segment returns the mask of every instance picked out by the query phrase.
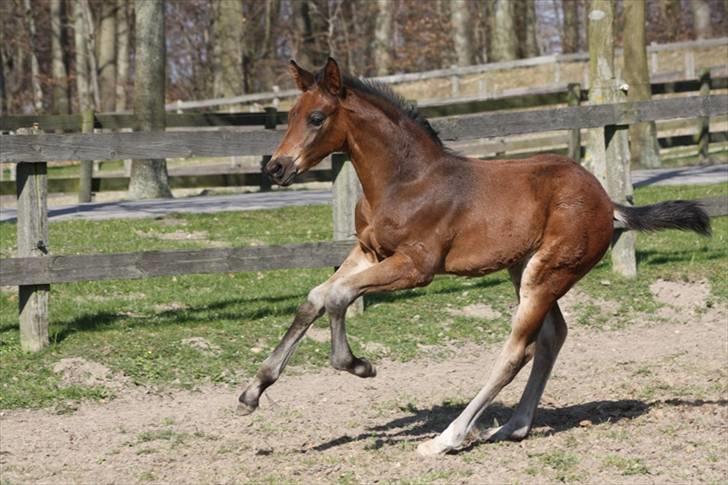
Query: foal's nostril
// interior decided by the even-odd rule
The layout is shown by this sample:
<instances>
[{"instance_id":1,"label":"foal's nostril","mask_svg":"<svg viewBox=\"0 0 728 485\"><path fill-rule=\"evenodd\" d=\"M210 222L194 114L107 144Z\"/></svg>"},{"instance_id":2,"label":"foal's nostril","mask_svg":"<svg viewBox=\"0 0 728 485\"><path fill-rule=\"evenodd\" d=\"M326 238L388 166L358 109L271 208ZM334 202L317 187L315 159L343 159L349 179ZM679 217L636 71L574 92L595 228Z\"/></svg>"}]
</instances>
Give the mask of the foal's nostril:
<instances>
[{"instance_id":1,"label":"foal's nostril","mask_svg":"<svg viewBox=\"0 0 728 485\"><path fill-rule=\"evenodd\" d=\"M267 170L269 174L273 176L277 176L282 175L282 174L284 170L282 165L278 162L271 162L268 166Z\"/></svg>"}]
</instances>

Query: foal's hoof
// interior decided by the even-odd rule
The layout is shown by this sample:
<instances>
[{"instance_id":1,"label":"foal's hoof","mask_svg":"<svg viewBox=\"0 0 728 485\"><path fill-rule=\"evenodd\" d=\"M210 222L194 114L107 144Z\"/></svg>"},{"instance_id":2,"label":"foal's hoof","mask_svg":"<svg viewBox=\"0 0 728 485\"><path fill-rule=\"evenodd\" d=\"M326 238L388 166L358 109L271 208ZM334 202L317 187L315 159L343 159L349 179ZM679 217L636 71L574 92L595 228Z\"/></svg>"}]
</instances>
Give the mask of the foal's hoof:
<instances>
[{"instance_id":1,"label":"foal's hoof","mask_svg":"<svg viewBox=\"0 0 728 485\"><path fill-rule=\"evenodd\" d=\"M452 449L444 445L439 442L434 438L419 444L417 450L417 454L423 457L428 457L432 456L443 455Z\"/></svg>"},{"instance_id":2,"label":"foal's hoof","mask_svg":"<svg viewBox=\"0 0 728 485\"><path fill-rule=\"evenodd\" d=\"M244 394L239 399L237 409L236 411L238 415L243 416L251 414L258 408L258 402L256 401L253 403L248 403L244 401Z\"/></svg>"},{"instance_id":3,"label":"foal's hoof","mask_svg":"<svg viewBox=\"0 0 728 485\"><path fill-rule=\"evenodd\" d=\"M363 378L368 378L375 377L377 373L375 368L367 359L361 358L357 358L354 363L352 367L350 372L353 374Z\"/></svg>"}]
</instances>

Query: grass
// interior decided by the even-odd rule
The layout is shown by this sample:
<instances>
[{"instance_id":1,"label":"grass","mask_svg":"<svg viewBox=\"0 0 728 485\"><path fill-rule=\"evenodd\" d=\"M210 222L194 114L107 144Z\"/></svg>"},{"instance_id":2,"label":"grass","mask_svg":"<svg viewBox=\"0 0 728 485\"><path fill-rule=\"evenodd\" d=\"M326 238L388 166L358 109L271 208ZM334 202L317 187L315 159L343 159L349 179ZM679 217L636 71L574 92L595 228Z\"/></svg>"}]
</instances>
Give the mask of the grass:
<instances>
[{"instance_id":1,"label":"grass","mask_svg":"<svg viewBox=\"0 0 728 485\"><path fill-rule=\"evenodd\" d=\"M255 273L199 275L52 285L50 309L50 348L36 354L24 354L19 347L17 324L17 293L7 288L0 290L0 409L45 407L76 400L113 398L113 392L103 386L67 385L51 368L62 358L78 357L101 364L136 384L190 389L210 381L238 386L248 379L280 338L309 289L329 277L330 269L311 270L286 270ZM370 297L367 313L347 323L354 352L378 360L384 357L405 361L427 353L447 354L466 341L481 344L503 340L508 330L509 315L515 301L510 281L503 272L476 279L438 277L426 288ZM332 232L330 206L312 206L263 211L193 215L176 214L160 219L56 222L49 225L52 254L106 253L163 249L199 248L214 245L243 246L328 240ZM657 278L677 280L711 280L713 302L728 302L728 260L727 256L728 218L713 219L714 235L711 239L673 231L638 236L640 275L636 280L625 280L611 273L608 256L577 287L593 300L617 302L615 315L605 315L587 304L571 325L627 325L636 320L635 314L658 309L648 287ZM728 184L708 186L639 189L635 197L639 205L670 198L696 198L728 193ZM293 370L328 365L328 344L306 338L292 361ZM486 303L503 316L491 321L455 316L448 310L476 303ZM0 226L0 258L14 255L15 225L3 222ZM185 343L191 338L204 339L212 351ZM315 324L326 327L325 317Z\"/></svg>"},{"instance_id":2,"label":"grass","mask_svg":"<svg viewBox=\"0 0 728 485\"><path fill-rule=\"evenodd\" d=\"M649 470L640 458L629 458L614 454L609 454L602 460L605 468L617 471L619 473L625 476L649 474Z\"/></svg>"}]
</instances>

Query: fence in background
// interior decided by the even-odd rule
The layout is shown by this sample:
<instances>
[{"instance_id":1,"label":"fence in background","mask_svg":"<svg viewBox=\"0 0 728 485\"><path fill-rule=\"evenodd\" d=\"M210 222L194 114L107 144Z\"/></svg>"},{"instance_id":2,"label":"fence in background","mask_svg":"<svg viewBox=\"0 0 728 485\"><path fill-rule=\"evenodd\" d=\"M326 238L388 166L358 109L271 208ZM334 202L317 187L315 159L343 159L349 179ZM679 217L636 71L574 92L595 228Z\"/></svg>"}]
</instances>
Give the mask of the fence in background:
<instances>
[{"instance_id":1,"label":"fence in background","mask_svg":"<svg viewBox=\"0 0 728 485\"><path fill-rule=\"evenodd\" d=\"M578 84L561 84L546 88L513 90L499 98L468 97L433 99L419 103L418 110L430 118L518 108L531 108L556 104L579 105L589 94ZM522 155L545 150L563 150L572 158L579 160L581 153L581 140L579 129L573 129L569 135L549 134L518 140L490 140L485 142L472 140L455 147L466 155L482 157L490 155L505 156L512 154ZM269 106L263 113L168 113L167 118L168 131L188 128L263 127L272 130L287 122L287 114ZM172 188L235 186L254 186L264 190L270 188L269 180L257 170L242 169L231 166L223 170L199 171L178 175L170 173L170 184ZM703 159L707 157L710 142L728 141L728 131L724 130L711 133L707 121L701 124L694 136L696 124L690 120L682 119L660 123L659 129L671 132L659 140L662 147L698 146ZM683 76L663 77L652 82L652 90L655 95L668 93L679 94L699 92L705 97L712 91L728 89L728 66L702 72L701 78L688 79ZM83 116L79 115L30 115L0 117L0 131L12 131L37 124L45 132L82 132ZM84 191L88 193L109 190L127 190L129 176L97 173L94 178L60 177L49 178L49 192L69 192ZM94 129L119 130L132 128L134 123L133 115L128 113L97 113L92 116ZM299 178L296 182L332 181L332 171L327 167L322 170L314 170ZM0 169L0 195L12 194L16 190L12 173L9 181L3 181Z\"/></svg>"},{"instance_id":2,"label":"fence in background","mask_svg":"<svg viewBox=\"0 0 728 485\"><path fill-rule=\"evenodd\" d=\"M128 158L172 158L206 156L265 155L271 153L282 137L282 130L257 130L232 133L228 131L99 133L0 135L0 164L17 164L18 215L17 219L18 257L0 259L0 279L3 285L19 285L21 343L24 349L38 350L48 344L48 297L51 283L113 279L129 279L167 275L331 266L340 263L352 244L351 240L287 246L170 251L64 256L50 256L47 226L47 160L114 160ZM558 130L598 129L608 145L614 138L611 134L637 122L684 118L708 118L728 114L728 95L681 97L640 102L460 116L434 120L433 125L445 142ZM354 191L336 187L351 187L355 173L337 156L334 168L335 219L349 225L357 197ZM728 215L728 198L722 197L703 201L712 216ZM351 228L335 227L336 234L354 234Z\"/></svg>"},{"instance_id":3,"label":"fence in background","mask_svg":"<svg viewBox=\"0 0 728 485\"><path fill-rule=\"evenodd\" d=\"M400 74L371 78L377 81L405 88L404 83L417 83L430 80L444 80L448 87L447 95L451 97L460 96L464 76L506 72L516 69L536 68L541 67L551 68L550 79L546 84L558 85L567 79L564 74L567 65L576 63L583 64L579 79L569 79L570 82L579 82L589 86L587 63L589 53L582 52L571 54L557 54L517 60L460 67L454 66L450 68L413 73ZM696 51L707 49L717 49L719 53L713 57L722 61L728 54L728 37L662 44L652 44L647 47L651 79L656 80L661 76L695 78L702 67L695 62ZM180 112L184 110L259 103L277 106L280 101L290 99L298 95L298 91L294 89L282 91L276 86L272 92L248 94L234 97L189 101L178 100L166 105L166 110ZM667 73L660 72L660 55L680 53L680 70ZM478 97L502 97L507 94L502 90L496 91L488 85L487 80L479 80L477 91ZM528 88L536 91L550 89L544 86L536 88ZM620 57L623 49L617 49L616 56ZM539 73L539 77L544 77L544 73ZM671 67L678 63L672 61Z\"/></svg>"}]
</instances>

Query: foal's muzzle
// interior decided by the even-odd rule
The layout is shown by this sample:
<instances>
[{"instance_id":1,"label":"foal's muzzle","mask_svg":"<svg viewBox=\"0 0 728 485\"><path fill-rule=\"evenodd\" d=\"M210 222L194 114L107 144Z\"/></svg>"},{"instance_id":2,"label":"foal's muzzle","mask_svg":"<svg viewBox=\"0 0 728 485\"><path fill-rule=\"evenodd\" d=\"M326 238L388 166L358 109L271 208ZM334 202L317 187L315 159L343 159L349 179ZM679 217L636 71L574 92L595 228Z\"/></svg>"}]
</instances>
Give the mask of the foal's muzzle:
<instances>
[{"instance_id":1,"label":"foal's muzzle","mask_svg":"<svg viewBox=\"0 0 728 485\"><path fill-rule=\"evenodd\" d=\"M264 171L273 182L281 186L287 186L291 184L298 173L293 157L277 157L279 158L272 159L266 164Z\"/></svg>"}]
</instances>

